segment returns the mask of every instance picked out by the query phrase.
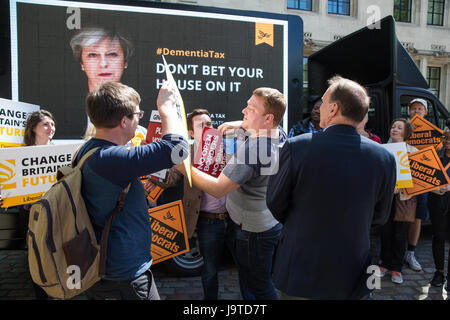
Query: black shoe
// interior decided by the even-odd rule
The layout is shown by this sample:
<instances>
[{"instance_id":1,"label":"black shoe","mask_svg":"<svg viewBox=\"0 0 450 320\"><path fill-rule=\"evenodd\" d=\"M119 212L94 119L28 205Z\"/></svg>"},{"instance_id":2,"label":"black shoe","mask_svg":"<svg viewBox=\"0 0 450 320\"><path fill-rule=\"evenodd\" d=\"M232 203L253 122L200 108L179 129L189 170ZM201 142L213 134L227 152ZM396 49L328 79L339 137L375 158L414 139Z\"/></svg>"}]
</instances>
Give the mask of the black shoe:
<instances>
[{"instance_id":1,"label":"black shoe","mask_svg":"<svg viewBox=\"0 0 450 320\"><path fill-rule=\"evenodd\" d=\"M435 271L434 275L431 281L430 280L430 284L436 287L439 287L443 285L445 281L445 278L442 272L438 271ZM446 289L448 285L447 283L446 287Z\"/></svg>"}]
</instances>

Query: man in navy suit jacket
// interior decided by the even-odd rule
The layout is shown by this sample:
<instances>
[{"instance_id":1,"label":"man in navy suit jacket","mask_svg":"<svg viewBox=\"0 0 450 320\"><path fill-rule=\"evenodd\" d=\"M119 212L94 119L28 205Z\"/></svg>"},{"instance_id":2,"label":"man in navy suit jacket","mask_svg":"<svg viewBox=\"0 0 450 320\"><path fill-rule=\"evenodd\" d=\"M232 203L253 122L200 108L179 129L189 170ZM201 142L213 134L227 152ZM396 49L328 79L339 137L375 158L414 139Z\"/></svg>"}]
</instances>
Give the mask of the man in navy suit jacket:
<instances>
[{"instance_id":1,"label":"man in navy suit jacket","mask_svg":"<svg viewBox=\"0 0 450 320\"><path fill-rule=\"evenodd\" d=\"M367 269L370 264L370 225L383 224L387 221L392 201L396 178L396 166L394 157L387 151L376 143L358 134L355 127L361 122L368 111L370 100L365 89L355 82L338 76L329 80L329 87L322 98L323 102L320 112L320 125L325 131L313 134L309 133L288 139L280 153L280 163L278 173L270 178L267 191L267 204L274 217L284 225L275 259L273 274L275 286L283 293L281 298L334 299L361 299L367 297L371 289L367 285L367 280L371 274Z\"/></svg>"}]
</instances>

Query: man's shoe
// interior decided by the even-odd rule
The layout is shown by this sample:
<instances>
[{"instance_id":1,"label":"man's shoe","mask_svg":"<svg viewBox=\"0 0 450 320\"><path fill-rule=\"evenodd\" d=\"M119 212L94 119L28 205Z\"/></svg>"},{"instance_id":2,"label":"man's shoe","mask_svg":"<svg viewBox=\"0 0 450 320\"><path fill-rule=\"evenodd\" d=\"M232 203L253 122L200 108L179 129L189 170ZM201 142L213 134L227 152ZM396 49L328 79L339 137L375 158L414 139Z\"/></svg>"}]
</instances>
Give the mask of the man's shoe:
<instances>
[{"instance_id":1,"label":"man's shoe","mask_svg":"<svg viewBox=\"0 0 450 320\"><path fill-rule=\"evenodd\" d=\"M379 269L375 271L374 275L379 278L383 278L388 271L386 268L379 266Z\"/></svg>"},{"instance_id":2,"label":"man's shoe","mask_svg":"<svg viewBox=\"0 0 450 320\"><path fill-rule=\"evenodd\" d=\"M398 284L402 284L403 282L402 274L401 273L396 271L392 271L391 274L391 281L394 283Z\"/></svg>"},{"instance_id":3,"label":"man's shoe","mask_svg":"<svg viewBox=\"0 0 450 320\"><path fill-rule=\"evenodd\" d=\"M436 287L440 287L444 284L445 280L443 273L437 270L434 274L432 279L430 282L431 285Z\"/></svg>"},{"instance_id":4,"label":"man's shoe","mask_svg":"<svg viewBox=\"0 0 450 320\"><path fill-rule=\"evenodd\" d=\"M413 251L407 251L405 255L405 261L412 270L417 271L421 271L422 269L421 265L420 264L416 259Z\"/></svg>"}]
</instances>

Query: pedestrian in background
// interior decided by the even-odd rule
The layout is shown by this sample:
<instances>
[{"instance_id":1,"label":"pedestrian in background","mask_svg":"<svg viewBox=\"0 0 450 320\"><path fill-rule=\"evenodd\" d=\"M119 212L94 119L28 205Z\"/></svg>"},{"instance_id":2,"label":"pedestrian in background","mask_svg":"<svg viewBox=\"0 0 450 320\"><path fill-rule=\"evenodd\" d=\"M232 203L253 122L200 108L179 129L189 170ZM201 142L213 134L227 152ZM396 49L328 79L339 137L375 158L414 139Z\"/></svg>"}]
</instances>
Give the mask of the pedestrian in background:
<instances>
[{"instance_id":1,"label":"pedestrian in background","mask_svg":"<svg viewBox=\"0 0 450 320\"><path fill-rule=\"evenodd\" d=\"M428 207L430 211L430 215L432 226L432 245L433 257L436 270L430 282L432 286L442 286L446 280L444 274L445 252L445 242L450 240L450 186L446 186L429 193L428 202ZM450 162L450 129L448 123L442 137L443 147L438 153L439 158L445 168ZM448 267L447 276L447 283L445 287L446 291L449 292L450 288L449 282L450 272Z\"/></svg>"},{"instance_id":2,"label":"pedestrian in background","mask_svg":"<svg viewBox=\"0 0 450 320\"><path fill-rule=\"evenodd\" d=\"M380 230L381 244L380 258L381 256L380 267L380 272L376 275L383 278L387 272L391 272L391 281L397 284L403 283L402 270L405 254L408 229L411 221L414 221L416 213L417 201L416 196L410 197L405 196L401 189L396 189L393 195L393 202L388 221ZM411 136L412 132L411 124L407 120L402 118L393 120L390 131L390 136L393 143L404 142ZM416 152L418 149L407 144L407 153Z\"/></svg>"}]
</instances>

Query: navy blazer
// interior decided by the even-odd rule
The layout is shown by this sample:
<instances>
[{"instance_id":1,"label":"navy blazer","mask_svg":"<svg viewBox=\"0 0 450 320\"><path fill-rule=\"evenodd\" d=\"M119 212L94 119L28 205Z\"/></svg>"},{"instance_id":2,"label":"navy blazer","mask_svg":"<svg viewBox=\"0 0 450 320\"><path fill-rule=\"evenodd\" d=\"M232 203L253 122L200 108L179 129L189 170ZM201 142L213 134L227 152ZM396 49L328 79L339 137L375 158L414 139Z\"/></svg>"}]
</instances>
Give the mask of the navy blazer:
<instances>
[{"instance_id":1,"label":"navy blazer","mask_svg":"<svg viewBox=\"0 0 450 320\"><path fill-rule=\"evenodd\" d=\"M313 134L309 133L288 139L281 151L278 173L270 178L267 190L267 204L274 217L284 224L274 263L274 283L277 288L288 295L313 299L359 299L370 292L366 285L366 279L371 275L366 272L370 262L370 233L371 225L382 225L387 221L391 207L396 178L396 163L393 155L378 144L358 134L354 127L347 125L334 125L322 132Z\"/></svg>"}]
</instances>

